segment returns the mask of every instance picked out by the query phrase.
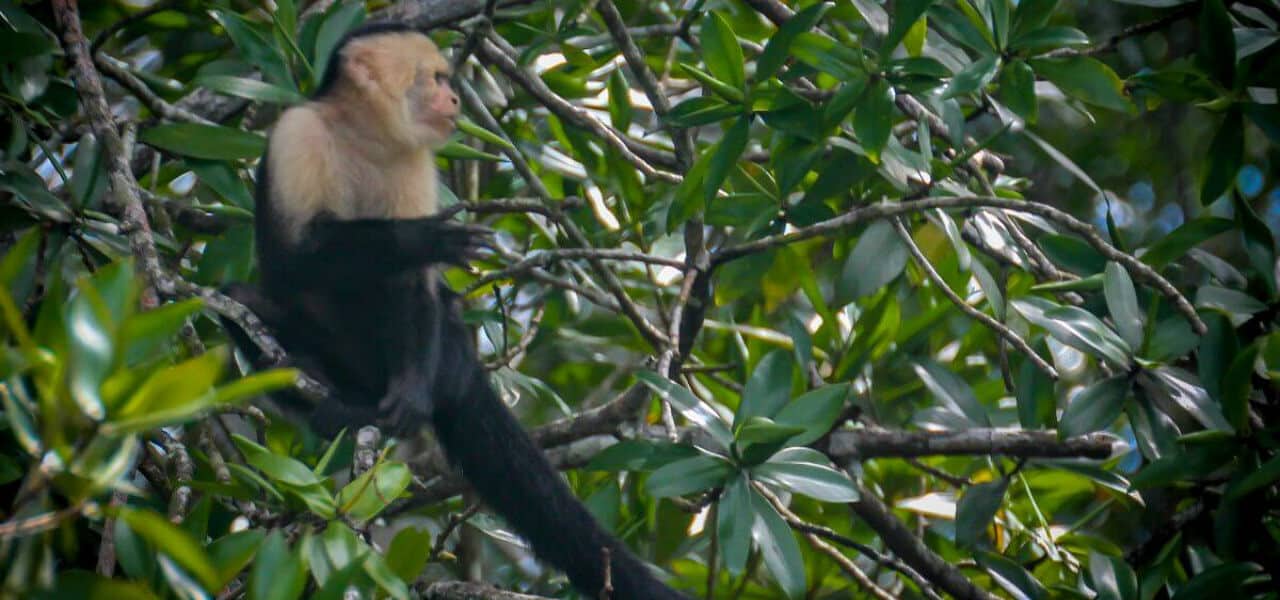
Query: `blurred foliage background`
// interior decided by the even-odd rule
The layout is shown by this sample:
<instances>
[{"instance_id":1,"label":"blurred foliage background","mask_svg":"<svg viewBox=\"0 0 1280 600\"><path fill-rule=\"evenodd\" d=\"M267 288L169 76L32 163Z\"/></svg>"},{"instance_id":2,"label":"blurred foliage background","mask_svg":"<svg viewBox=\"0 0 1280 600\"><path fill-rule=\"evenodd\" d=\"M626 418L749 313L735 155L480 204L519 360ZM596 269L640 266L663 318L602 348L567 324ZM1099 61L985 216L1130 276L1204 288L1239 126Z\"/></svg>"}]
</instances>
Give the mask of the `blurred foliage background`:
<instances>
[{"instance_id":1,"label":"blurred foliage background","mask_svg":"<svg viewBox=\"0 0 1280 600\"><path fill-rule=\"evenodd\" d=\"M1274 0L924 0L444 1L138 1L0 2L0 323L0 595L8 597L511 598L476 581L542 597L576 597L561 574L540 566L500 519L484 513L423 440L389 440L363 425L326 440L254 399L285 386L323 393L291 369L252 370L228 345L220 318L252 326L254 317L217 290L254 277L252 172L274 117L312 92L340 36L364 21L402 21L427 29L454 62L467 119L437 158L448 211L499 230L497 251L449 280L470 299L468 314L494 383L594 514L681 589L699 598L1274 598L1280 563L1276 230L1280 229L1279 3ZM271 357L281 353L268 331L254 340Z\"/></svg>"}]
</instances>

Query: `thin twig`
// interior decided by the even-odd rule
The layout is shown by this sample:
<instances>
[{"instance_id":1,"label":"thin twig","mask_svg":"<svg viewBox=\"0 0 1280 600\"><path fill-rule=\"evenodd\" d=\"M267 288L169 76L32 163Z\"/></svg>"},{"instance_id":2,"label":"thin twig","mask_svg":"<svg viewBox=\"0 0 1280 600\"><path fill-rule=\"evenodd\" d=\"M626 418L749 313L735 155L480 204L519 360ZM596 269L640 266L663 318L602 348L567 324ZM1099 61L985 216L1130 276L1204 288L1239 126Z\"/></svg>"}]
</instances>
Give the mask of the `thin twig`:
<instances>
[{"instance_id":1,"label":"thin twig","mask_svg":"<svg viewBox=\"0 0 1280 600\"><path fill-rule=\"evenodd\" d=\"M1027 342L1009 328L992 317L972 306L952 290L918 246L904 225L901 218L893 218L892 222L899 236L908 249L917 264L935 286L941 290L946 297L964 313L995 332L1025 355L1038 368L1054 380L1058 380L1058 374L1055 368L1036 353Z\"/></svg>"},{"instance_id":2,"label":"thin twig","mask_svg":"<svg viewBox=\"0 0 1280 600\"><path fill-rule=\"evenodd\" d=\"M957 197L932 197L894 203L882 203L856 208L842 215L783 234L769 236L750 242L722 248L713 255L712 262L717 265L751 254L803 240L835 233L850 226L873 220L893 217L938 208L961 208L982 206L1035 214L1058 224L1084 238L1086 242L1106 258L1124 266L1134 278L1153 287L1170 300L1197 333L1203 335L1207 329L1194 307L1170 282L1149 266L1130 255L1117 249L1099 235L1092 226L1058 209L1043 203L984 196L961 196Z\"/></svg>"}]
</instances>

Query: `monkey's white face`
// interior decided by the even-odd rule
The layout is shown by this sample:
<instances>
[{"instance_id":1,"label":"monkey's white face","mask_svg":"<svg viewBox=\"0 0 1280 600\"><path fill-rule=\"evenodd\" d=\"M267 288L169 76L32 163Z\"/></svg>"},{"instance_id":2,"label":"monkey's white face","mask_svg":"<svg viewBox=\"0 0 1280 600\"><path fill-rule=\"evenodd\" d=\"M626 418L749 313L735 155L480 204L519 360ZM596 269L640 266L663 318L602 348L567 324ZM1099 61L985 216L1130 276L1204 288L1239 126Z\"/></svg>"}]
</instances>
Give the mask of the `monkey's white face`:
<instances>
[{"instance_id":1,"label":"monkey's white face","mask_svg":"<svg viewBox=\"0 0 1280 600\"><path fill-rule=\"evenodd\" d=\"M405 33L379 36L355 42L347 49L348 73L350 79L360 90L371 108L382 115L382 132L391 141L413 148L440 147L454 131L459 113L459 100L449 84L450 68L432 41L423 34Z\"/></svg>"}]
</instances>

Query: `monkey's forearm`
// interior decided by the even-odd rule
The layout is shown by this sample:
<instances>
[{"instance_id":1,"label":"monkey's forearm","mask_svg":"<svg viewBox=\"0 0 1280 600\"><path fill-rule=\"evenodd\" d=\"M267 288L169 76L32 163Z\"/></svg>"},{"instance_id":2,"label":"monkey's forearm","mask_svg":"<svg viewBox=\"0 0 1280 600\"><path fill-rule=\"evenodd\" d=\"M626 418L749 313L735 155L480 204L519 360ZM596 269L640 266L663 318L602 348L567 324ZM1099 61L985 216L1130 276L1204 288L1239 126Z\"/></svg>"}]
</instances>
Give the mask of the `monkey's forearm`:
<instances>
[{"instance_id":1,"label":"monkey's forearm","mask_svg":"<svg viewBox=\"0 0 1280 600\"><path fill-rule=\"evenodd\" d=\"M322 220L310 225L307 243L295 253L294 276L307 276L314 283L355 284L386 278L415 268L444 263L462 265L477 257L481 248L485 247L488 230L482 227L457 223L434 217L397 220L386 219Z\"/></svg>"}]
</instances>

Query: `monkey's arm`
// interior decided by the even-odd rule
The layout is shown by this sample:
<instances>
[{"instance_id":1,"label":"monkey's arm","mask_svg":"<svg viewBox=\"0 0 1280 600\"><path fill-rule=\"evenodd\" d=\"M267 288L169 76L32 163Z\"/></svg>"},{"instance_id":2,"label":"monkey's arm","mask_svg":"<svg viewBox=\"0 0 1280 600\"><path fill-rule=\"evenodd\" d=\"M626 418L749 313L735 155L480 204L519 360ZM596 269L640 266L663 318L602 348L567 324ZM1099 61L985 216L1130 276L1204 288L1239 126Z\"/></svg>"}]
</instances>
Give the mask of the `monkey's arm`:
<instances>
[{"instance_id":1,"label":"monkey's arm","mask_svg":"<svg viewBox=\"0 0 1280 600\"><path fill-rule=\"evenodd\" d=\"M303 240L294 251L294 272L290 275L307 283L332 284L357 283L381 279L412 269L428 265L446 263L461 266L478 257L481 249L487 247L490 230L482 226L462 224L434 216L414 219L362 219L352 220L318 219L311 223Z\"/></svg>"}]
</instances>

